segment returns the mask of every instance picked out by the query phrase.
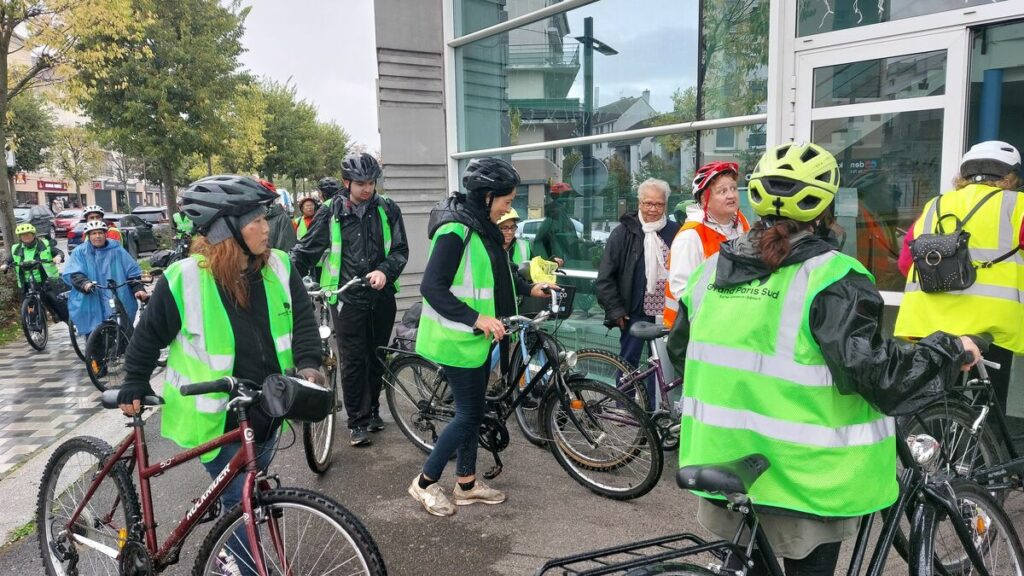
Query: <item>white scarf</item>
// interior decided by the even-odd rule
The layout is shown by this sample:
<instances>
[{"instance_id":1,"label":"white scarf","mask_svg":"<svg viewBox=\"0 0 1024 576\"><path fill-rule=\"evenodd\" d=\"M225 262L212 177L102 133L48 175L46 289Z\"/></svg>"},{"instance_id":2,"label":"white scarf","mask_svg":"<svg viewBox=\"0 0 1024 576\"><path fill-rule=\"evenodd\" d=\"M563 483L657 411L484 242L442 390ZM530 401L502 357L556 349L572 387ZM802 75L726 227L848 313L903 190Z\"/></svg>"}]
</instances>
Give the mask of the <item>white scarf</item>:
<instances>
[{"instance_id":1,"label":"white scarf","mask_svg":"<svg viewBox=\"0 0 1024 576\"><path fill-rule=\"evenodd\" d=\"M649 223L644 221L641 215L639 217L644 235L644 262L646 278L646 293L655 293L657 282L668 278L668 272L662 259L661 240L657 232L663 229L667 222L667 216L663 214L659 220Z\"/></svg>"}]
</instances>

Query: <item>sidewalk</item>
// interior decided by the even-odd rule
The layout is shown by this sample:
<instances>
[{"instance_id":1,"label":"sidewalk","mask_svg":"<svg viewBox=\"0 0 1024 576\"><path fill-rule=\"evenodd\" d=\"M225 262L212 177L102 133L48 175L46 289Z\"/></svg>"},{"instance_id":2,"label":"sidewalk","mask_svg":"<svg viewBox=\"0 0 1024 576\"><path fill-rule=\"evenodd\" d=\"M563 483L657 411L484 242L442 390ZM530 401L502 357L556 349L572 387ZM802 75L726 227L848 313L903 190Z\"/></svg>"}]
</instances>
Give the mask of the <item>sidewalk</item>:
<instances>
[{"instance_id":1,"label":"sidewalk","mask_svg":"<svg viewBox=\"0 0 1024 576\"><path fill-rule=\"evenodd\" d=\"M35 352L20 334L18 339L0 349L0 481L28 459L35 452L52 444L67 431L72 430L101 409L98 404L99 393L89 380L84 365L72 349L66 324L49 325L49 341L44 352Z\"/></svg>"}]
</instances>

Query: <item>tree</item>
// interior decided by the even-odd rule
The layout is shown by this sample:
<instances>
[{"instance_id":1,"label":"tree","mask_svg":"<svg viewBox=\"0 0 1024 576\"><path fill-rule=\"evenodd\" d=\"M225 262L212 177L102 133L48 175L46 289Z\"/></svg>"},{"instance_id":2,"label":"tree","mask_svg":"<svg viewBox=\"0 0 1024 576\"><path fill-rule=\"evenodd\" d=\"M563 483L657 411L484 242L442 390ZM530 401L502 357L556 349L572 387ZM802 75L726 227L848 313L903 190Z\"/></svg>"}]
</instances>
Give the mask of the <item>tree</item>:
<instances>
[{"instance_id":1,"label":"tree","mask_svg":"<svg viewBox=\"0 0 1024 576\"><path fill-rule=\"evenodd\" d=\"M247 82L240 85L229 102L225 115L227 129L219 145L216 161L229 173L257 173L262 166L267 154L274 151L274 145L268 146L264 132L267 120L267 102L259 85L252 82Z\"/></svg>"},{"instance_id":2,"label":"tree","mask_svg":"<svg viewBox=\"0 0 1024 576\"><path fill-rule=\"evenodd\" d=\"M316 174L319 164L317 139L319 132L317 125L317 111L313 105L303 100L298 100L295 87L267 80L262 86L267 105L267 116L264 134L267 152L259 172L270 181L277 175L293 178L307 177Z\"/></svg>"},{"instance_id":3,"label":"tree","mask_svg":"<svg viewBox=\"0 0 1024 576\"><path fill-rule=\"evenodd\" d=\"M73 59L90 60L102 59L116 52L117 46L96 44L88 48L78 46L78 38L92 30L103 29L109 38L132 34L136 25L127 6L127 0L4 0L0 7L0 52L4 57L0 59L0 118L6 119L12 102L31 90L57 82L71 73L69 66ZM5 238L12 238L14 228L13 189L8 179L0 179L0 230ZM9 142L7 122L0 123L0 142Z\"/></svg>"},{"instance_id":4,"label":"tree","mask_svg":"<svg viewBox=\"0 0 1024 576\"><path fill-rule=\"evenodd\" d=\"M697 119L697 91L695 87L689 87L684 90L676 89L671 97L673 105L672 111L653 118L651 123L656 126L692 122ZM664 135L657 138L666 151L672 153L680 152L684 148L694 148L697 137L697 132Z\"/></svg>"},{"instance_id":5,"label":"tree","mask_svg":"<svg viewBox=\"0 0 1024 576\"><path fill-rule=\"evenodd\" d=\"M242 50L240 40L248 8L240 9L239 0L221 3L216 0L121 0L130 3L132 14L142 25L139 36L110 39L103 29L95 30L79 42L84 51L113 41L119 49L114 54L81 64L74 86L80 104L94 124L118 149L128 154L153 159L158 163L169 210L173 213L176 204L175 177L187 159L194 155L209 157L216 152L228 132L224 112L239 83L238 57Z\"/></svg>"},{"instance_id":6,"label":"tree","mask_svg":"<svg viewBox=\"0 0 1024 576\"><path fill-rule=\"evenodd\" d=\"M48 157L48 150L56 141L57 136L52 113L44 99L34 92L28 92L9 103L6 128L9 142L16 156L17 170L34 172L46 164Z\"/></svg>"},{"instance_id":7,"label":"tree","mask_svg":"<svg viewBox=\"0 0 1024 576\"><path fill-rule=\"evenodd\" d=\"M79 205L84 206L85 202L81 192L81 185L86 182L101 169L107 156L95 143L94 139L87 129L81 126L70 126L57 129L56 134L56 142L50 151L50 160L51 170L63 178L73 182Z\"/></svg>"},{"instance_id":8,"label":"tree","mask_svg":"<svg viewBox=\"0 0 1024 576\"><path fill-rule=\"evenodd\" d=\"M766 100L766 83L757 77L767 74L769 26L769 0L704 0L700 39L701 48L697 71L699 88L697 106L701 119L755 114L757 106Z\"/></svg>"},{"instance_id":9,"label":"tree","mask_svg":"<svg viewBox=\"0 0 1024 576\"><path fill-rule=\"evenodd\" d=\"M317 127L318 133L316 140L317 141L319 166L313 175L315 179L331 176L340 177L341 173L342 163L348 149L349 136L345 130L332 121L328 123L318 123Z\"/></svg>"}]
</instances>

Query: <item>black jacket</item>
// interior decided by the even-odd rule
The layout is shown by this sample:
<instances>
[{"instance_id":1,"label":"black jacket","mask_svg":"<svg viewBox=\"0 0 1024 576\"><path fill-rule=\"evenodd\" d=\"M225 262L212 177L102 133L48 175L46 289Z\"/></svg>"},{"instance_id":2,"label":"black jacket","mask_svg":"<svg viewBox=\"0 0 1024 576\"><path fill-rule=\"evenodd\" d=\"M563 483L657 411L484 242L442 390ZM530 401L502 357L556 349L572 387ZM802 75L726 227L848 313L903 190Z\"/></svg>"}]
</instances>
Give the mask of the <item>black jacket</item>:
<instances>
[{"instance_id":1,"label":"black jacket","mask_svg":"<svg viewBox=\"0 0 1024 576\"><path fill-rule=\"evenodd\" d=\"M267 217L267 221L269 226L269 242L271 247L283 251L288 252L296 245L296 236L295 229L290 218L281 205L276 203L271 206Z\"/></svg>"},{"instance_id":2,"label":"black jacket","mask_svg":"<svg viewBox=\"0 0 1024 576\"><path fill-rule=\"evenodd\" d=\"M360 219L357 208L349 201L349 190L342 190L328 206L323 206L318 210L306 235L301 238L291 252L292 261L305 276L318 265L322 256L331 248L331 218L341 222L342 244L342 262L340 274L340 284L345 283L357 276L365 276L376 269L387 275L388 283L382 290L374 290L368 287L349 290L339 296L343 302L370 309L378 296L394 298L395 291L393 285L407 264L409 253L407 238L401 211L394 201L376 194L367 203ZM383 231L377 209L378 204L383 205L391 231L391 247L389 255L385 258Z\"/></svg>"},{"instance_id":3,"label":"black jacket","mask_svg":"<svg viewBox=\"0 0 1024 576\"><path fill-rule=\"evenodd\" d=\"M637 212L629 212L620 217L620 224L611 233L601 260L595 285L596 296L600 305L605 311L604 324L609 327L615 327L619 318L628 315L633 308L635 295L633 293L636 267L644 262L643 249L644 236ZM658 235L670 247L681 225L668 219Z\"/></svg>"},{"instance_id":4,"label":"black jacket","mask_svg":"<svg viewBox=\"0 0 1024 576\"><path fill-rule=\"evenodd\" d=\"M884 304L878 291L868 277L852 270L848 275L828 287L817 295L811 305L809 318L811 333L820 347L835 384L841 394L859 394L884 414L896 416L913 413L943 394L948 387L957 381L964 351L958 338L938 331L912 346L882 336L881 327ZM724 288L742 285L771 274L758 255L756 230L722 245L714 285ZM691 325L683 304L668 340L669 357L679 374L683 373ZM804 235L794 240L792 252L782 265L799 263L834 249L833 244L812 235ZM722 327L738 319L722 318Z\"/></svg>"},{"instance_id":5,"label":"black jacket","mask_svg":"<svg viewBox=\"0 0 1024 576\"><path fill-rule=\"evenodd\" d=\"M126 374L119 400L151 393L149 382L162 349L170 345L182 328L180 313L166 278L161 278L156 285L127 348L125 360ZM265 288L261 273L246 274L250 292L249 309L242 309L220 288L221 299L228 314L237 353L232 376L260 383L269 375L281 373L271 333ZM318 325L313 313L312 305L298 272L293 269L289 281L292 303L293 322L292 345L293 361L297 370L320 367L322 360ZM254 411L250 414L257 432L270 430L265 414ZM234 426L229 417L229 429Z\"/></svg>"}]
</instances>

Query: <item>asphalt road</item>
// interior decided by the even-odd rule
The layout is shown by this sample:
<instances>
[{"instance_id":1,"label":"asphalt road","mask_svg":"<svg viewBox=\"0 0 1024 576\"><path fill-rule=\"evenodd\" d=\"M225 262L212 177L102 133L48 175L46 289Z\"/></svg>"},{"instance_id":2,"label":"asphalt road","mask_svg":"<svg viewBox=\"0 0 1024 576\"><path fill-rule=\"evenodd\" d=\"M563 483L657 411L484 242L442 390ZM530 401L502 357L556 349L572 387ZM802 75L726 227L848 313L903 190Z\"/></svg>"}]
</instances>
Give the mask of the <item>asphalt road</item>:
<instances>
[{"instance_id":1,"label":"asphalt road","mask_svg":"<svg viewBox=\"0 0 1024 576\"><path fill-rule=\"evenodd\" d=\"M505 472L490 484L507 492L508 502L496 506L474 505L460 508L454 518L429 517L405 491L426 457L412 446L393 424L374 438L372 447L355 449L347 445L347 430L339 430L333 469L319 479L306 466L300 442L279 452L271 468L286 486L301 486L326 493L360 517L373 536L385 560L390 575L458 574L487 576L531 574L548 558L681 531L696 531L707 536L695 523L696 498L676 488L672 477L675 468L674 453L669 454L661 483L649 494L635 501L619 502L601 498L572 481L547 451L528 445L514 429L512 444L505 453ZM198 464L187 464L154 480L160 532L165 535L210 481ZM0 574L43 574L36 538L35 534L0 550ZM198 548L210 524L205 524L189 538L179 565L167 571L171 574L186 574L191 568ZM174 452L172 445L158 436L158 414L148 424L151 460L163 459ZM1015 494L1009 504L1018 527L1024 524L1024 498ZM906 565L894 555L886 574L906 574ZM479 465L481 471L490 466L490 458L482 453ZM453 483L450 465L442 482L448 487ZM35 498L35 494L8 494L4 498ZM282 445L291 444L291 436L286 433Z\"/></svg>"}]
</instances>

